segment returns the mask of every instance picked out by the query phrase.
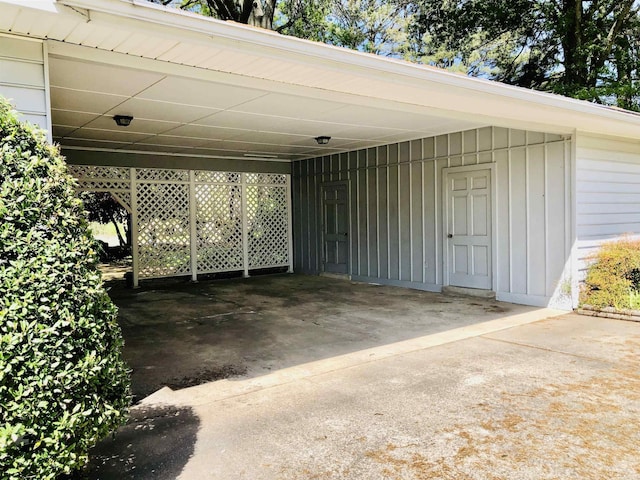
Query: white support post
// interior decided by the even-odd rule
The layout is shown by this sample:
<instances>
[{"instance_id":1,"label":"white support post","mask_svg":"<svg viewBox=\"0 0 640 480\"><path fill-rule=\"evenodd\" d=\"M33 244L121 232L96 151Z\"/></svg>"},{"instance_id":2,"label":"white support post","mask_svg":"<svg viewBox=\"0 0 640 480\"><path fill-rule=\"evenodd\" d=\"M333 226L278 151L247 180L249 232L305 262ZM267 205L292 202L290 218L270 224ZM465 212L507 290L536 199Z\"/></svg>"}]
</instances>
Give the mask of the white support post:
<instances>
[{"instance_id":1,"label":"white support post","mask_svg":"<svg viewBox=\"0 0 640 480\"><path fill-rule=\"evenodd\" d=\"M286 177L286 188L287 210L287 222L288 230L287 234L288 246L288 273L293 273L293 238L292 231L293 227L292 222L292 211L291 188L291 176L289 173Z\"/></svg>"},{"instance_id":2,"label":"white support post","mask_svg":"<svg viewBox=\"0 0 640 480\"><path fill-rule=\"evenodd\" d=\"M247 201L248 195L247 188L246 173L241 173L241 195L242 239L243 263L243 277L249 277L249 256L248 233L248 208Z\"/></svg>"},{"instance_id":3,"label":"white support post","mask_svg":"<svg viewBox=\"0 0 640 480\"><path fill-rule=\"evenodd\" d=\"M133 288L139 288L139 251L138 236L139 232L138 223L137 196L137 173L136 168L130 168L131 200L131 227L132 249L132 278Z\"/></svg>"},{"instance_id":4,"label":"white support post","mask_svg":"<svg viewBox=\"0 0 640 480\"><path fill-rule=\"evenodd\" d=\"M197 283L197 260L198 250L197 227L197 206L196 199L195 170L189 170L189 213L190 235L190 258L191 280L193 283Z\"/></svg>"}]
</instances>

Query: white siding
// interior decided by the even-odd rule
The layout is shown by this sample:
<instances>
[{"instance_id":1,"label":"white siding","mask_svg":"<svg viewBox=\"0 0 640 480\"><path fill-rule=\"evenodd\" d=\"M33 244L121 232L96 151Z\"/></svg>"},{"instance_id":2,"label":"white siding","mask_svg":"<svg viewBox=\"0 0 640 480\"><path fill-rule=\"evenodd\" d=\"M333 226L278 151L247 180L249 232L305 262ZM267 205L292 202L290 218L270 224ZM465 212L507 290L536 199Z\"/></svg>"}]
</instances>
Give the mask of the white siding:
<instances>
[{"instance_id":1,"label":"white siding","mask_svg":"<svg viewBox=\"0 0 640 480\"><path fill-rule=\"evenodd\" d=\"M24 119L45 129L50 130L48 115L47 82L46 65L43 42L8 36L0 35L0 94L9 100L22 115Z\"/></svg>"},{"instance_id":2,"label":"white siding","mask_svg":"<svg viewBox=\"0 0 640 480\"><path fill-rule=\"evenodd\" d=\"M350 272L354 279L439 291L443 285L445 262L443 246L442 177L444 168L480 164L495 164L494 243L493 287L499 299L533 305L571 307L568 283L571 249L569 180L570 176L570 142L556 135L488 127L294 163L294 207L295 267L298 272L318 273L321 261L318 192L321 183L339 180L350 180L351 259Z\"/></svg>"},{"instance_id":3,"label":"white siding","mask_svg":"<svg viewBox=\"0 0 640 480\"><path fill-rule=\"evenodd\" d=\"M584 278L585 259L603 242L614 240L623 235L640 235L640 143L591 137L578 134L576 144L576 250L577 262L576 273L579 281Z\"/></svg>"}]
</instances>

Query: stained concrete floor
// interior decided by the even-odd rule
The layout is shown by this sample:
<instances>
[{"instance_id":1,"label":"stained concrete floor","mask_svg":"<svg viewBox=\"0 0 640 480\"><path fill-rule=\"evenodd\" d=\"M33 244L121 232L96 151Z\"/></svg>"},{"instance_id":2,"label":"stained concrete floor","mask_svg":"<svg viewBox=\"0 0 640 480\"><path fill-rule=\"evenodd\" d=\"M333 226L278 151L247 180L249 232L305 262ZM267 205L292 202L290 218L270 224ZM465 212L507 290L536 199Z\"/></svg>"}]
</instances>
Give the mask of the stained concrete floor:
<instances>
[{"instance_id":1,"label":"stained concrete floor","mask_svg":"<svg viewBox=\"0 0 640 480\"><path fill-rule=\"evenodd\" d=\"M127 289L122 282L109 283L111 297L119 308L119 320L125 340L125 357L133 371L133 392L136 402L164 386L178 389L221 378L253 377L289 367L474 324L536 310L529 307L475 298L446 296L415 290L351 282L327 277L282 274L278 275L190 283L180 280L141 281L142 289Z\"/></svg>"},{"instance_id":2,"label":"stained concrete floor","mask_svg":"<svg viewBox=\"0 0 640 480\"><path fill-rule=\"evenodd\" d=\"M496 303L303 277L286 276L168 288L158 285L146 292L121 292L123 321L135 297L156 296L158 310L138 304L139 312L149 312L135 341L129 337L129 357L136 342L162 350L172 344L150 333L172 311L178 326L172 330L180 346L190 346L194 359L229 359L205 355L190 322L242 310L234 319L246 328L235 330L242 353L232 358L240 365L252 351L263 352L244 364L249 374L180 390L161 389L134 407L129 424L95 448L88 478L106 480L117 479L198 480L202 479L299 480L337 479L354 480L456 479L465 480L640 479L640 425L640 323L567 315ZM285 320L278 322L263 305L283 306ZM262 336L243 332L254 324L246 318L262 319ZM233 329L223 320L224 337L231 341ZM169 309L170 300L175 294L183 308ZM169 369L177 359L168 356L163 365ZM315 301L322 303L307 310L304 305ZM336 345L321 344L325 339L336 339ZM292 340L303 340L300 349ZM188 309L196 302L201 309ZM282 296L272 296L274 287ZM150 339L142 342L145 330Z\"/></svg>"}]
</instances>

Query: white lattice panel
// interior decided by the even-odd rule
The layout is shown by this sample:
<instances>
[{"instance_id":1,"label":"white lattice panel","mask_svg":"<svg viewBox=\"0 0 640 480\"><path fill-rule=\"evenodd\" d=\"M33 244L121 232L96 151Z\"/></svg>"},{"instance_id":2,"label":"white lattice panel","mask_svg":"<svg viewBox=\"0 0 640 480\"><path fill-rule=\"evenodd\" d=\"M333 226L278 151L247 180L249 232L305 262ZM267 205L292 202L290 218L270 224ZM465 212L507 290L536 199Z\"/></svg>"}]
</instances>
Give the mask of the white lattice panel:
<instances>
[{"instance_id":1,"label":"white lattice panel","mask_svg":"<svg viewBox=\"0 0 640 480\"><path fill-rule=\"evenodd\" d=\"M249 267L254 268L285 265L289 263L288 246L288 223L287 188L278 186L262 186L248 185L246 194L247 202L248 225Z\"/></svg>"},{"instance_id":2,"label":"white lattice panel","mask_svg":"<svg viewBox=\"0 0 640 480\"><path fill-rule=\"evenodd\" d=\"M286 185L287 181L287 175L281 174L252 173L247 173L247 183L251 184L274 185Z\"/></svg>"},{"instance_id":3,"label":"white lattice panel","mask_svg":"<svg viewBox=\"0 0 640 480\"><path fill-rule=\"evenodd\" d=\"M196 218L197 246L197 270L201 273L242 270L243 268L242 227L242 204L241 187L237 186L209 184L196 184L195 189L195 194L197 210Z\"/></svg>"},{"instance_id":4,"label":"white lattice panel","mask_svg":"<svg viewBox=\"0 0 640 480\"><path fill-rule=\"evenodd\" d=\"M78 178L93 179L130 180L130 168L126 167L97 166L87 165L68 165L68 168L71 173Z\"/></svg>"},{"instance_id":5,"label":"white lattice panel","mask_svg":"<svg viewBox=\"0 0 640 480\"><path fill-rule=\"evenodd\" d=\"M137 169L136 174L138 181L149 181L172 182L185 182L189 181L189 170L169 169L161 169L145 168L143 169Z\"/></svg>"},{"instance_id":6,"label":"white lattice panel","mask_svg":"<svg viewBox=\"0 0 640 480\"><path fill-rule=\"evenodd\" d=\"M102 191L129 190L130 186L130 168L124 167L112 167L81 165L68 165L68 171L78 180L79 190L90 191Z\"/></svg>"},{"instance_id":7,"label":"white lattice panel","mask_svg":"<svg viewBox=\"0 0 640 480\"><path fill-rule=\"evenodd\" d=\"M289 265L289 235L288 176L283 174L194 171L175 169L135 169L135 178L131 178L133 169L125 167L83 166L69 165L69 171L78 179L81 190L108 191L138 219L134 226L134 236L137 240L137 246L134 250L134 279L167 276L207 273ZM191 258L191 251L196 251L196 259ZM246 238L246 256L242 238ZM131 189L132 181L136 188L134 193ZM134 203L138 211L131 212ZM195 225L189 223L195 218Z\"/></svg>"},{"instance_id":8,"label":"white lattice panel","mask_svg":"<svg viewBox=\"0 0 640 480\"><path fill-rule=\"evenodd\" d=\"M190 237L189 214L189 185L177 183L138 183L137 188L137 204L138 250L139 274L141 278L190 274Z\"/></svg>"},{"instance_id":9,"label":"white lattice panel","mask_svg":"<svg viewBox=\"0 0 640 480\"><path fill-rule=\"evenodd\" d=\"M212 183L216 184L223 183L232 183L236 184L240 183L241 179L241 174L239 173L226 172L204 171L195 171L195 181L199 183Z\"/></svg>"},{"instance_id":10,"label":"white lattice panel","mask_svg":"<svg viewBox=\"0 0 640 480\"><path fill-rule=\"evenodd\" d=\"M109 193L111 193L112 197L126 209L129 214L132 210L131 203L131 195L130 191L119 191L113 192L113 191Z\"/></svg>"}]
</instances>

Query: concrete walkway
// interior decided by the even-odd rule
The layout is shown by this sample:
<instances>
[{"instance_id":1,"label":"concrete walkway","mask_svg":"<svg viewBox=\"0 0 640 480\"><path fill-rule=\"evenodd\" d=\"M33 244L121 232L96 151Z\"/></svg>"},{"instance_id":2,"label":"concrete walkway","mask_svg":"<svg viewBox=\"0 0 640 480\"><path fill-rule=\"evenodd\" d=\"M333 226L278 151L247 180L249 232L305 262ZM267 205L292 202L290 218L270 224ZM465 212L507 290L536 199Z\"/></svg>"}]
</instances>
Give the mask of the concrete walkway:
<instances>
[{"instance_id":1,"label":"concrete walkway","mask_svg":"<svg viewBox=\"0 0 640 480\"><path fill-rule=\"evenodd\" d=\"M135 408L132 422L113 439L102 443L95 452L91 478L208 479L582 479L639 479L640 411L640 323L566 315L530 323L532 319L507 317L489 324L462 327L453 333L443 332L292 367L261 377L219 381L180 391L162 390Z\"/></svg>"}]
</instances>

